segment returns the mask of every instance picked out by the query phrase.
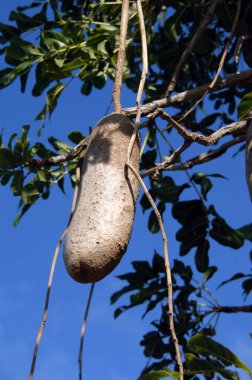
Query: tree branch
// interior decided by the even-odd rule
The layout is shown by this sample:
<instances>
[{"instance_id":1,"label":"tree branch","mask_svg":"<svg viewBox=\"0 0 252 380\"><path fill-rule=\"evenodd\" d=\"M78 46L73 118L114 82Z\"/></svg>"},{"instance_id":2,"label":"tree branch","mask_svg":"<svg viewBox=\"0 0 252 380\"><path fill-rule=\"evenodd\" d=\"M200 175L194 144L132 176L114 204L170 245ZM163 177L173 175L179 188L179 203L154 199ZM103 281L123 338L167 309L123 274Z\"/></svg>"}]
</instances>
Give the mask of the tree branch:
<instances>
[{"instance_id":1,"label":"tree branch","mask_svg":"<svg viewBox=\"0 0 252 380\"><path fill-rule=\"evenodd\" d=\"M169 85L166 91L165 95L168 96L170 92L172 92L176 85L178 78L183 67L188 57L191 53L193 48L199 39L214 15L216 7L224 0L215 0L211 5L209 8L202 21L188 45L187 47L182 54L180 59L177 65L174 73L172 77Z\"/></svg>"},{"instance_id":2,"label":"tree branch","mask_svg":"<svg viewBox=\"0 0 252 380\"><path fill-rule=\"evenodd\" d=\"M199 143L199 144L207 146L216 144L218 140L229 134L245 131L247 129L247 125L248 121L247 120L243 120L236 122L230 124L226 126L221 128L209 136L204 136L204 135L189 131L175 120L167 113L163 110L161 108L159 114L161 118L170 122L176 129L181 136L187 141L191 141Z\"/></svg>"},{"instance_id":3,"label":"tree branch","mask_svg":"<svg viewBox=\"0 0 252 380\"><path fill-rule=\"evenodd\" d=\"M227 54L229 46L230 45L233 38L234 33L239 19L241 6L241 0L237 0L237 8L231 31L228 39L222 54L216 74L205 93L197 101L185 114L180 120L181 120L189 115L204 99L208 93L211 88L213 88L219 76L225 61Z\"/></svg>"},{"instance_id":4,"label":"tree branch","mask_svg":"<svg viewBox=\"0 0 252 380\"><path fill-rule=\"evenodd\" d=\"M163 108L177 104L186 103L195 100L203 95L210 85L209 83L199 87L179 93L169 98L165 98L153 101L154 102L147 103L141 106L141 111L143 117L154 111L158 108ZM251 82L252 78L252 69L248 69L239 73L233 74L225 78L219 78L213 87L209 89L209 93L218 91L222 89L227 87L229 88L237 86L242 86L246 87ZM122 109L122 112L129 117L132 118L136 116L137 108L135 107L128 108Z\"/></svg>"},{"instance_id":5,"label":"tree branch","mask_svg":"<svg viewBox=\"0 0 252 380\"><path fill-rule=\"evenodd\" d=\"M27 166L38 168L45 166L53 166L58 165L64 162L70 161L74 159L80 155L83 151L87 149L91 140L90 141L90 136L83 140L77 145L66 155L62 155L49 157L45 159L34 159L31 161L27 163Z\"/></svg>"},{"instance_id":6,"label":"tree branch","mask_svg":"<svg viewBox=\"0 0 252 380\"><path fill-rule=\"evenodd\" d=\"M82 380L83 376L82 375L82 359L83 351L84 339L86 328L87 320L90 306L92 298L95 285L95 283L92 283L89 294L87 304L85 310L84 317L81 329L81 334L79 352L78 358L79 370L79 380Z\"/></svg>"},{"instance_id":7,"label":"tree branch","mask_svg":"<svg viewBox=\"0 0 252 380\"><path fill-rule=\"evenodd\" d=\"M221 313L236 313L240 312L251 313L252 311L252 305L245 305L243 306L218 306L214 308L213 307L213 312Z\"/></svg>"},{"instance_id":8,"label":"tree branch","mask_svg":"<svg viewBox=\"0 0 252 380\"><path fill-rule=\"evenodd\" d=\"M121 107L120 96L122 84L123 71L125 56L125 50L127 31L128 27L129 11L129 0L123 0L122 4L121 17L120 35L119 50L117 59L116 72L113 91L113 95L114 111L120 113L121 111Z\"/></svg>"},{"instance_id":9,"label":"tree branch","mask_svg":"<svg viewBox=\"0 0 252 380\"><path fill-rule=\"evenodd\" d=\"M212 149L207 152L198 155L189 160L182 164L172 165L173 160L170 159L171 156L165 161L156 165L156 166L145 171L140 174L142 178L153 173L157 173L164 170L175 171L179 171L189 169L197 165L206 163L222 155L231 147L242 142L246 140L246 135L243 135L236 137L232 140L222 145L218 149L212 150ZM188 146L184 144L173 153L174 156L175 152L182 151L186 150ZM177 157L179 156L178 152Z\"/></svg>"}]
</instances>

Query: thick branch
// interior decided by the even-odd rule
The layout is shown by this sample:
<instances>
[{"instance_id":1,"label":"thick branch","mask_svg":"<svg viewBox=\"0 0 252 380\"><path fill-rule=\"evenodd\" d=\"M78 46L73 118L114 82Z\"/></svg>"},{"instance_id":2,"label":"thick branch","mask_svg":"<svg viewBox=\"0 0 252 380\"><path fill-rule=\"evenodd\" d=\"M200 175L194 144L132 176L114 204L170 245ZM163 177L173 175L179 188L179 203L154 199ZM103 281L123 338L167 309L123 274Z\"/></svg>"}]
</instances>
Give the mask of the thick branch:
<instances>
[{"instance_id":1,"label":"thick branch","mask_svg":"<svg viewBox=\"0 0 252 380\"><path fill-rule=\"evenodd\" d=\"M232 140L222 145L218 149L212 150L212 149L207 152L198 155L189 160L182 164L177 164L172 165L171 162L170 157L165 161L156 165L156 166L145 171L141 173L141 177L144 177L153 173L158 172L163 170L176 171L180 171L188 169L200 164L203 164L216 158L222 155L231 147L244 141L246 138L245 134L240 136L236 137ZM187 150L187 148L184 143L179 149Z\"/></svg>"},{"instance_id":2,"label":"thick branch","mask_svg":"<svg viewBox=\"0 0 252 380\"><path fill-rule=\"evenodd\" d=\"M163 108L177 104L185 103L191 101L195 100L200 97L206 92L210 85L210 82L197 88L185 91L177 94L169 98L165 98L153 101L153 102L145 104L141 107L141 111L143 117L154 111L158 108ZM243 86L245 87L251 82L252 78L252 69L246 70L239 73L233 74L225 78L219 78L213 87L209 89L209 93L217 91L227 87ZM131 118L136 116L137 109L135 106L130 108L126 108L122 110L124 114Z\"/></svg>"},{"instance_id":3,"label":"thick branch","mask_svg":"<svg viewBox=\"0 0 252 380\"><path fill-rule=\"evenodd\" d=\"M204 31L214 15L217 5L223 1L224 0L215 0L209 8L203 19L192 38L187 47L182 54L180 59L177 65L174 73L172 77L169 85L165 94L167 97L169 94L175 87L181 71L187 59L191 53L193 49L193 48L198 41Z\"/></svg>"},{"instance_id":4,"label":"thick branch","mask_svg":"<svg viewBox=\"0 0 252 380\"><path fill-rule=\"evenodd\" d=\"M121 17L120 36L119 49L116 68L116 73L113 91L113 95L114 111L120 113L121 111L121 106L120 97L122 84L123 72L124 62L125 58L126 40L128 26L129 10L129 0L123 0L122 4Z\"/></svg>"}]
</instances>

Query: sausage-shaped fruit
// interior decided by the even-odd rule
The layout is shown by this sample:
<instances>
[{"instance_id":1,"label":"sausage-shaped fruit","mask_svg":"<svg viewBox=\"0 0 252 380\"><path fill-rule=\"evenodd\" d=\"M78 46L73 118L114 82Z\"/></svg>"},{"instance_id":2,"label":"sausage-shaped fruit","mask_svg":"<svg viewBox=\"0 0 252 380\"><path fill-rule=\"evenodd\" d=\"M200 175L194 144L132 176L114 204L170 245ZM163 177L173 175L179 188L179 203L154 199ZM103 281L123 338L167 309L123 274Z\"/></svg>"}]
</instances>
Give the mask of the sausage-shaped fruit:
<instances>
[{"instance_id":1,"label":"sausage-shaped fruit","mask_svg":"<svg viewBox=\"0 0 252 380\"><path fill-rule=\"evenodd\" d=\"M138 182L129 168L125 166L128 147L133 130L133 125L129 118L121 114L113 113L99 121L92 133L89 146L84 157L81 172L80 185L76 208L65 240L63 257L66 268L70 276L75 280L82 283L97 282L106 276L117 266L126 250L131 234L134 218L136 201L139 191ZM137 137L131 155L131 164L139 171L139 140Z\"/></svg>"}]
</instances>

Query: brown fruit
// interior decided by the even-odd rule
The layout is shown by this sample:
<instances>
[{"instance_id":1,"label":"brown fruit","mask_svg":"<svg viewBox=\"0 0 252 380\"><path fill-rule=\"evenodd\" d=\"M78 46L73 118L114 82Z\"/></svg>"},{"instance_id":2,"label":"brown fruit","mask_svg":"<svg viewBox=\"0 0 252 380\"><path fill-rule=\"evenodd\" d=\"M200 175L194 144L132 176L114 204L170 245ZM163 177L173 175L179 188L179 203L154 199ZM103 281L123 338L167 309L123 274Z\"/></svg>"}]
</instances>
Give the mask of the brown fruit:
<instances>
[{"instance_id":1,"label":"brown fruit","mask_svg":"<svg viewBox=\"0 0 252 380\"><path fill-rule=\"evenodd\" d=\"M126 250L131 234L134 218L136 201L138 194L138 181L125 165L128 147L134 126L127 117L121 114L113 113L99 121L91 135L90 144L84 157L81 172L80 186L76 209L67 234L64 246L64 262L69 275L75 280L82 283L97 282L107 275L117 266ZM131 164L139 171L139 138L136 139L131 156Z\"/></svg>"}]
</instances>

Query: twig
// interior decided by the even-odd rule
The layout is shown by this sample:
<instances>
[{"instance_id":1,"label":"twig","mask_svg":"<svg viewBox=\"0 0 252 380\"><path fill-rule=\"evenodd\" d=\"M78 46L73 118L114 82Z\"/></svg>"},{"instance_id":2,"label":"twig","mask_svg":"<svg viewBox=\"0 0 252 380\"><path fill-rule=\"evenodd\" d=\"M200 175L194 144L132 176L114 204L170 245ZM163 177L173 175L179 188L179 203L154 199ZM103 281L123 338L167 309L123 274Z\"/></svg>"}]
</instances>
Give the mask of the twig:
<instances>
[{"instance_id":1,"label":"twig","mask_svg":"<svg viewBox=\"0 0 252 380\"><path fill-rule=\"evenodd\" d=\"M79 187L80 175L80 169L77 165L76 172L76 183L75 188L69 220L67 226L64 231L59 240L55 250L51 266L49 278L46 295L45 303L42 320L37 336L36 342L33 355L31 367L29 376L29 380L32 380L33 378L37 355L40 343L45 325L47 317L48 309L49 305L51 288L54 275L55 268L58 256L59 251L62 243L67 232L73 216L76 206L77 199Z\"/></svg>"},{"instance_id":2,"label":"twig","mask_svg":"<svg viewBox=\"0 0 252 380\"><path fill-rule=\"evenodd\" d=\"M58 165L64 162L70 161L74 159L80 155L84 150L86 150L90 142L90 136L83 140L71 150L68 154L64 155L55 156L49 157L45 159L34 159L31 161L27 163L27 166L38 168L45 166L53 166Z\"/></svg>"},{"instance_id":3,"label":"twig","mask_svg":"<svg viewBox=\"0 0 252 380\"><path fill-rule=\"evenodd\" d=\"M239 19L241 6L241 0L237 0L237 8L236 13L232 27L229 37L222 54L219 64L218 69L214 78L210 84L209 87L198 101L189 109L179 121L183 120L186 116L187 116L197 107L199 103L203 101L207 94L208 94L209 90L213 88L219 76L225 61L227 54L229 46L233 38L234 33Z\"/></svg>"},{"instance_id":4,"label":"twig","mask_svg":"<svg viewBox=\"0 0 252 380\"><path fill-rule=\"evenodd\" d=\"M123 71L125 56L125 50L127 31L128 27L129 9L129 0L122 0L121 21L120 32L119 49L117 61L116 72L113 91L113 95L114 111L120 113L121 113L121 107L120 96L122 84Z\"/></svg>"},{"instance_id":5,"label":"twig","mask_svg":"<svg viewBox=\"0 0 252 380\"><path fill-rule=\"evenodd\" d=\"M181 71L187 59L191 53L193 49L193 48L199 39L214 15L216 7L224 0L215 0L209 8L202 21L188 45L187 47L182 54L182 55L177 65L168 87L165 93L165 97L166 96L170 95L168 94L173 91L176 85Z\"/></svg>"},{"instance_id":6,"label":"twig","mask_svg":"<svg viewBox=\"0 0 252 380\"><path fill-rule=\"evenodd\" d=\"M209 93L215 92L227 87L230 88L237 86L246 86L251 83L252 75L252 69L248 69L250 70L245 70L239 73L236 73L226 77L227 78L219 78L213 87L209 89L210 83L201 86L190 90L184 91L168 98L159 99L145 104L141 106L141 115L145 116L154 111L158 108L163 108L174 105L184 103L190 102L195 100L204 94L207 88ZM135 117L137 112L137 108L135 107L121 109L123 110L121 111L126 115L131 118Z\"/></svg>"},{"instance_id":7,"label":"twig","mask_svg":"<svg viewBox=\"0 0 252 380\"><path fill-rule=\"evenodd\" d=\"M136 118L135 125L128 148L127 155L126 163L130 163L130 158L140 123L141 117L141 101L144 87L146 78L148 71L148 53L146 33L143 13L142 9L141 0L137 0L137 7L139 22L141 36L142 52L142 62L143 64L141 77L139 85L138 90L136 101L137 107L137 113Z\"/></svg>"},{"instance_id":8,"label":"twig","mask_svg":"<svg viewBox=\"0 0 252 380\"><path fill-rule=\"evenodd\" d=\"M251 38L250 36L246 36L242 35L244 36L240 36L237 42L235 47L234 58L235 63L238 65L240 56L240 54L243 44L248 41L252 39Z\"/></svg>"},{"instance_id":9,"label":"twig","mask_svg":"<svg viewBox=\"0 0 252 380\"><path fill-rule=\"evenodd\" d=\"M163 240L163 245L165 262L166 272L168 291L168 304L169 324L171 332L172 337L174 344L177 357L177 362L179 367L180 373L180 380L183 380L183 365L179 348L179 344L176 335L174 324L173 305L172 282L171 270L168 255L168 248L167 239L165 231L163 224L161 215L156 205L139 174L135 168L131 165L130 160L131 153L133 148L134 144L136 138L141 117L141 100L148 68L148 64L147 43L144 20L143 12L142 11L141 0L137 0L137 5L140 28L141 33L142 51L142 56L143 66L141 78L139 85L136 103L137 103L137 113L134 130L129 144L127 155L126 164L133 173L141 186L149 201L153 209L155 214L162 234Z\"/></svg>"},{"instance_id":10,"label":"twig","mask_svg":"<svg viewBox=\"0 0 252 380\"><path fill-rule=\"evenodd\" d=\"M89 310L92 297L94 288L95 287L95 283L92 283L90 290L88 299L84 315L84 317L81 329L81 335L79 351L78 359L79 367L79 380L82 380L82 356L83 350L84 338L86 327L88 315Z\"/></svg>"},{"instance_id":11,"label":"twig","mask_svg":"<svg viewBox=\"0 0 252 380\"><path fill-rule=\"evenodd\" d=\"M221 128L209 136L203 136L205 135L195 133L190 131L185 128L170 116L169 114L162 110L160 110L160 117L170 122L177 130L180 135L187 141L191 141L199 143L199 144L207 146L216 144L218 140L229 134L238 133L242 132L246 130L248 121L247 120L243 120L236 122L230 124L226 126Z\"/></svg>"},{"instance_id":12,"label":"twig","mask_svg":"<svg viewBox=\"0 0 252 380\"><path fill-rule=\"evenodd\" d=\"M218 148L214 150L211 149L207 152L198 155L187 161L183 164L171 164L170 156L168 160L158 164L154 167L147 170L141 173L141 177L143 178L148 175L164 170L173 171L180 171L184 170L189 169L197 165L206 163L222 155L230 148L235 145L245 141L246 137L244 134L240 136L236 137L232 140L222 145ZM183 147L181 145L180 149Z\"/></svg>"}]
</instances>

